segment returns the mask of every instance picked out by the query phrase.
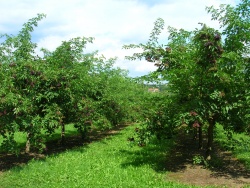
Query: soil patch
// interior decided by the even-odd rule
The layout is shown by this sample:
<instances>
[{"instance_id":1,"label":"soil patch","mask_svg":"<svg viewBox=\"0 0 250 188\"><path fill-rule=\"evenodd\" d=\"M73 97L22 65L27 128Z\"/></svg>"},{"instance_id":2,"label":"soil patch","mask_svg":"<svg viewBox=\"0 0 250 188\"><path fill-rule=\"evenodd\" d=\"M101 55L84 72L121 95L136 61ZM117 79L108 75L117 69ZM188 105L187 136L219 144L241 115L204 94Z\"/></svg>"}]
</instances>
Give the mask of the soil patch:
<instances>
[{"instance_id":1,"label":"soil patch","mask_svg":"<svg viewBox=\"0 0 250 188\"><path fill-rule=\"evenodd\" d=\"M209 163L209 165L206 169L204 165L194 165L193 160L195 156L203 156L205 151L203 150L198 150L198 140L193 140L191 136L184 133L182 133L177 136L175 146L170 153L167 160L166 165L166 170L170 171L167 176L167 181L177 181L186 184L190 185L207 186L209 185L221 187L240 188L246 186L250 186L250 171L245 168L243 164L242 164L233 156L231 152L224 151L220 149L218 145L215 144L213 152L212 159ZM204 144L206 143L204 139Z\"/></svg>"}]
</instances>

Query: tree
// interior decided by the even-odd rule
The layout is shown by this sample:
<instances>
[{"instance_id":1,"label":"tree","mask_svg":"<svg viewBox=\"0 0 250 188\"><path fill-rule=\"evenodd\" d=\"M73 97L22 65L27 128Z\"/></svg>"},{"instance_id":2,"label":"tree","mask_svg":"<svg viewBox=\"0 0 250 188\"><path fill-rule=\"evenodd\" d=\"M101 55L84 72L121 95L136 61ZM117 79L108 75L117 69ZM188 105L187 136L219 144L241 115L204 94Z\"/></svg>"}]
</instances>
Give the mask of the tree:
<instances>
[{"instance_id":1,"label":"tree","mask_svg":"<svg viewBox=\"0 0 250 188\"><path fill-rule=\"evenodd\" d=\"M250 93L249 89L250 79L250 65L249 61L250 47L250 36L249 32L250 24L250 0L242 0L235 8L229 5L221 5L219 9L214 8L213 6L207 7L207 11L212 15L212 20L218 20L221 25L222 31L223 36L225 36L224 49L232 56L237 57L231 63L227 65L228 72L232 71L236 67L240 64L244 74L238 75L234 85L235 91L237 87L237 93L235 92L233 96L237 95L238 101L241 106L241 111L235 112L235 110L230 111L230 113L237 114L237 118L238 116L242 120L237 123L238 125L242 124L246 124L248 126L236 126L237 129L241 130L250 130L250 111L249 106Z\"/></svg>"},{"instance_id":2,"label":"tree","mask_svg":"<svg viewBox=\"0 0 250 188\"><path fill-rule=\"evenodd\" d=\"M168 87L170 102L168 105L173 113L165 112L169 118L168 123L177 126L185 124L198 129L200 134L199 140L200 142L199 147L202 148L202 129L207 129L208 139L205 156L208 160L211 156L214 130L216 123L220 123L226 128L233 130L244 130L248 126L249 108L246 104L249 104L249 90L248 83L249 66L247 54L249 54L249 1L243 1L235 8L225 4L218 10L211 7L207 9L212 13L212 17L220 20L224 29L222 33L203 24L201 28L190 32L182 29L178 30L171 27L168 28L169 36L167 45L160 45L157 37L161 32L165 23L162 19L158 19L147 43L136 45L125 45L124 49L133 48L141 48L144 52L135 54L131 57L126 57L131 60L140 59L144 57L147 61L155 63L158 68L154 75L159 75L168 82ZM151 126L157 126L153 121Z\"/></svg>"}]
</instances>

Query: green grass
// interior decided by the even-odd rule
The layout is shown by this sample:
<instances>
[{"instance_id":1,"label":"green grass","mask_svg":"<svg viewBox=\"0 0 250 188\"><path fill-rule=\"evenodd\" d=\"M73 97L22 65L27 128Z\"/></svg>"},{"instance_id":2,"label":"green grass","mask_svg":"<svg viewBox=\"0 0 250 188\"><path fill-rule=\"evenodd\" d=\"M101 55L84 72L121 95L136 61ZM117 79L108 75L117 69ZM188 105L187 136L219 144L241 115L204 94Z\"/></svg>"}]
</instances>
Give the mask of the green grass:
<instances>
[{"instance_id":1,"label":"green grass","mask_svg":"<svg viewBox=\"0 0 250 188\"><path fill-rule=\"evenodd\" d=\"M216 140L223 148L227 150L232 151L234 156L244 163L247 168L250 169L250 136L243 133L232 133L232 137L229 140L226 134L226 133L221 125L217 125L216 130Z\"/></svg>"},{"instance_id":2,"label":"green grass","mask_svg":"<svg viewBox=\"0 0 250 188\"><path fill-rule=\"evenodd\" d=\"M35 160L31 161L26 165L22 167L16 167L4 173L0 176L0 188L20 188L25 187L48 188L57 187L61 188L80 187L85 187L90 188L94 187L101 188L103 187L114 188L122 187L127 188L140 188L153 187L157 188L166 187L176 187L181 188L192 187L173 182L167 182L166 179L167 173L163 166L166 153L173 145L173 140L167 140L164 142L159 143L155 142L145 147L133 147L127 142L127 138L133 134L134 126L130 126L123 130L118 134L79 148L55 155L50 156L43 160Z\"/></svg>"}]
</instances>

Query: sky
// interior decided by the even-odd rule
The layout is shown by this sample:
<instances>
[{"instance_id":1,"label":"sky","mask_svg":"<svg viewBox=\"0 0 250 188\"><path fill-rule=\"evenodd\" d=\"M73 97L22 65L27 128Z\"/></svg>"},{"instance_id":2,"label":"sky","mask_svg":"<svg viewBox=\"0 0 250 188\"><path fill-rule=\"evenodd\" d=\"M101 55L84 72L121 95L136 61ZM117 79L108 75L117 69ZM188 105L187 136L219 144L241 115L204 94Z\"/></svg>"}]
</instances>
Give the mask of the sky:
<instances>
[{"instance_id":1,"label":"sky","mask_svg":"<svg viewBox=\"0 0 250 188\"><path fill-rule=\"evenodd\" d=\"M156 69L153 64L144 60L140 61L127 61L124 56L132 55L133 51L122 49L122 45L145 43L147 42L157 17L165 20L165 27L170 26L180 29L193 30L200 27L199 22L204 23L219 30L219 25L217 21L211 21L211 17L205 10L206 6L213 6L217 7L221 4L229 4L234 6L239 0L144 0L0 0L0 33L17 34L28 19L35 17L38 13L42 13L46 14L46 18L39 22L38 26L33 33L33 41L37 43L39 49L42 47L52 51L62 43L60 42L76 37L95 37L94 43L86 46L85 52L92 52L98 50L98 53L103 55L107 58L118 57L115 66L129 71L129 76L133 77L145 75ZM161 33L161 42L167 42L168 35L166 29Z\"/></svg>"}]
</instances>

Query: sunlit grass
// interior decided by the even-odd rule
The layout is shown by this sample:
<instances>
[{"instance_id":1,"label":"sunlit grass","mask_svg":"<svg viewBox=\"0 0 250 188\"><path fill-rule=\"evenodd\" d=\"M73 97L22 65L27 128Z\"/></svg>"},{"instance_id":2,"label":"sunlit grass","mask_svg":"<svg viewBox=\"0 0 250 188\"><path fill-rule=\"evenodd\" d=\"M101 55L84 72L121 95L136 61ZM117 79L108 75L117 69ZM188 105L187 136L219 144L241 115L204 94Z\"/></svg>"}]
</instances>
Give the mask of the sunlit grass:
<instances>
[{"instance_id":1,"label":"sunlit grass","mask_svg":"<svg viewBox=\"0 0 250 188\"><path fill-rule=\"evenodd\" d=\"M48 188L53 187L91 187L89 188L95 187L99 188L106 187L112 188L122 187L126 188L131 187L143 187L141 188L150 187L176 187L180 188L185 187L193 187L171 182L167 182L166 177L168 172L164 169L164 162L166 154L173 145L173 140L168 140L161 142L153 143L145 147L133 147L128 143L127 139L132 133L135 127L131 126L123 130L115 136L107 137L102 140L73 150L69 150L60 154L47 157L45 160L35 160L31 161L25 166L12 169L0 176L0 187L8 188L9 187L28 187L44 187Z\"/></svg>"}]
</instances>

